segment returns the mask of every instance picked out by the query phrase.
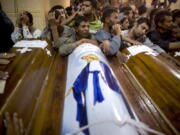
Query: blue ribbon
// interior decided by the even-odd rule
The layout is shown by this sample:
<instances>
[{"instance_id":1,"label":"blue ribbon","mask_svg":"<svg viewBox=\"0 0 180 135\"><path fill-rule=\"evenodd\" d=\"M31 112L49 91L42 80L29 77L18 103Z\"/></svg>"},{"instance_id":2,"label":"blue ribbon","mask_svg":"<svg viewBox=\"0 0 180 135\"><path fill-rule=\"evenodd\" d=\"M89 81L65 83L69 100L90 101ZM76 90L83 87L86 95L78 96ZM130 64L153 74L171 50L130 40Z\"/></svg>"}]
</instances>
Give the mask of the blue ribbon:
<instances>
[{"instance_id":1,"label":"blue ribbon","mask_svg":"<svg viewBox=\"0 0 180 135\"><path fill-rule=\"evenodd\" d=\"M77 113L76 120L79 121L79 126L81 127L85 125L87 125L88 121L87 120L86 105L87 104L83 103L82 96L86 97L85 96L85 91L87 88L88 79L89 73L88 75L89 71L89 65L91 64L88 64L81 72L78 76L73 85L73 93L74 97L77 102ZM83 131L86 135L89 135L89 133L88 129ZM83 94L83 95L81 94L82 92Z\"/></svg>"},{"instance_id":2,"label":"blue ribbon","mask_svg":"<svg viewBox=\"0 0 180 135\"><path fill-rule=\"evenodd\" d=\"M118 85L116 80L112 74L111 71L108 66L104 63L100 61L100 64L104 72L106 81L109 87L113 90L119 93L121 92Z\"/></svg>"},{"instance_id":3,"label":"blue ribbon","mask_svg":"<svg viewBox=\"0 0 180 135\"><path fill-rule=\"evenodd\" d=\"M98 102L102 102L104 99L103 95L102 94L99 82L99 79L98 74L101 72L97 71L92 71L89 73L93 73L93 79L94 93L94 106L98 100Z\"/></svg>"},{"instance_id":4,"label":"blue ribbon","mask_svg":"<svg viewBox=\"0 0 180 135\"><path fill-rule=\"evenodd\" d=\"M87 125L88 123L86 108L86 103L85 92L87 88L88 82L89 73L92 73L93 75L94 96L94 104L95 106L96 102L102 102L104 99L101 88L99 82L99 76L100 71L89 71L90 63L88 63L86 67L82 70L73 84L73 95L77 103L77 113L76 120L79 121L79 126L81 127ZM120 91L120 90L116 81L112 74L110 69L109 68L105 63L101 62L99 63L104 71L106 81L109 87L113 90L119 93ZM83 131L86 135L89 135L89 131L88 129ZM83 102L83 98L84 96L84 100Z\"/></svg>"}]
</instances>

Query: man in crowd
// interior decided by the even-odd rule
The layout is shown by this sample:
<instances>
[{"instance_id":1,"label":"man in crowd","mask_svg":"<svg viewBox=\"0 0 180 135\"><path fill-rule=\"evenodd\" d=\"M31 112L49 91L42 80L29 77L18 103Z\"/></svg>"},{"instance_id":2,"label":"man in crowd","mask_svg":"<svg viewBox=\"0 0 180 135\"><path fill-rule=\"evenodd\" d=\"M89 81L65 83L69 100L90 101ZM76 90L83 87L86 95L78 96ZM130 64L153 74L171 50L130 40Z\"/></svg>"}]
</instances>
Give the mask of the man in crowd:
<instances>
[{"instance_id":1,"label":"man in crowd","mask_svg":"<svg viewBox=\"0 0 180 135\"><path fill-rule=\"evenodd\" d=\"M60 55L64 55L62 56L68 55L77 47L83 43L91 43L95 45L98 45L96 41L94 36L93 35L89 33L89 22L86 18L85 16L80 16L76 18L74 25L74 29L70 29L73 31L71 33L63 34L59 39L54 42L54 47L57 48L58 48Z\"/></svg>"},{"instance_id":2,"label":"man in crowd","mask_svg":"<svg viewBox=\"0 0 180 135\"><path fill-rule=\"evenodd\" d=\"M147 33L150 28L151 24L150 26L150 21L146 18L144 17L142 17L138 19L135 23L133 27L129 30L122 31L122 36L128 37L129 39L137 41L140 43L149 47L160 53L164 52L165 51L158 46L152 43L146 36ZM122 44L121 49L123 49L124 48L133 45L129 42L125 41L123 41L123 46Z\"/></svg>"},{"instance_id":3,"label":"man in crowd","mask_svg":"<svg viewBox=\"0 0 180 135\"><path fill-rule=\"evenodd\" d=\"M121 29L119 24L117 24L119 20L118 17L118 13L116 9L114 8L108 8L104 10L103 15L101 20L103 23L103 28L99 30L96 34L96 39L101 45L102 51L107 55L115 55L119 50L121 43L121 37L120 39L121 33Z\"/></svg>"},{"instance_id":4,"label":"man in crowd","mask_svg":"<svg viewBox=\"0 0 180 135\"><path fill-rule=\"evenodd\" d=\"M11 37L14 42L17 42L18 40L25 39L36 38L40 37L41 33L41 31L40 30L35 28L34 26L33 28L33 17L31 13L27 11L22 11L24 12L20 13L18 17L16 26L14 31L11 36Z\"/></svg>"},{"instance_id":5,"label":"man in crowd","mask_svg":"<svg viewBox=\"0 0 180 135\"><path fill-rule=\"evenodd\" d=\"M173 23L172 17L171 13L167 10L162 10L158 12L155 17L154 20L156 27L156 29L151 31L152 32L149 32L148 36L153 43L158 45L162 48L167 51L174 49L180 48L180 41L174 42L169 41L171 40L171 30Z\"/></svg>"},{"instance_id":6,"label":"man in crowd","mask_svg":"<svg viewBox=\"0 0 180 135\"><path fill-rule=\"evenodd\" d=\"M1 36L0 41L1 45L0 48L0 52L7 52L13 45L14 44L12 40L11 39L11 34L14 30L14 26L12 22L7 16L3 10L2 11L1 2L0 4L0 38Z\"/></svg>"},{"instance_id":7,"label":"man in crowd","mask_svg":"<svg viewBox=\"0 0 180 135\"><path fill-rule=\"evenodd\" d=\"M67 20L69 21L66 21L62 24L68 24L68 22L70 22L69 26L73 26L75 17L78 15L86 16L86 17L89 22L89 28L91 33L94 33L101 28L102 28L102 24L100 20L98 18L96 14L97 4L98 3L94 0L84 0L82 3L81 7L81 11L78 11L74 13L75 14L68 18Z\"/></svg>"},{"instance_id":8,"label":"man in crowd","mask_svg":"<svg viewBox=\"0 0 180 135\"><path fill-rule=\"evenodd\" d=\"M71 32L70 28L66 26L61 24L66 18L65 15L64 7L60 5L55 5L55 6L51 8L48 14L48 26L45 27L42 33L41 37L53 41L57 40L58 38L67 33Z\"/></svg>"}]
</instances>

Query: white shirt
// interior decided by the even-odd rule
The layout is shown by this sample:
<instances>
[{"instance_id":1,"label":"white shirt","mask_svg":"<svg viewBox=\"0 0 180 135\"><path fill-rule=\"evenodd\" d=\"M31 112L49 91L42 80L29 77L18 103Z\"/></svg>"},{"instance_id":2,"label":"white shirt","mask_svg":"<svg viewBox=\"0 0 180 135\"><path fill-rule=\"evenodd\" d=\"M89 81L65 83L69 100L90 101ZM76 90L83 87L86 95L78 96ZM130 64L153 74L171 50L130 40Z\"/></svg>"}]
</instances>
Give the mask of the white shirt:
<instances>
[{"instance_id":1,"label":"white shirt","mask_svg":"<svg viewBox=\"0 0 180 135\"><path fill-rule=\"evenodd\" d=\"M142 44L147 46L155 51L157 51L159 53L164 53L165 52L162 48L157 45L152 43L149 38L145 37L145 40ZM128 34L129 30L125 30L123 31L122 32L123 37L124 36L128 36ZM130 44L127 45L130 46Z\"/></svg>"},{"instance_id":2,"label":"white shirt","mask_svg":"<svg viewBox=\"0 0 180 135\"><path fill-rule=\"evenodd\" d=\"M28 27L27 26L23 26L22 28L17 27L16 26L14 31L11 35L11 37L15 44L18 40L24 39L37 38L41 36L41 31L38 29L35 30L31 33Z\"/></svg>"}]
</instances>

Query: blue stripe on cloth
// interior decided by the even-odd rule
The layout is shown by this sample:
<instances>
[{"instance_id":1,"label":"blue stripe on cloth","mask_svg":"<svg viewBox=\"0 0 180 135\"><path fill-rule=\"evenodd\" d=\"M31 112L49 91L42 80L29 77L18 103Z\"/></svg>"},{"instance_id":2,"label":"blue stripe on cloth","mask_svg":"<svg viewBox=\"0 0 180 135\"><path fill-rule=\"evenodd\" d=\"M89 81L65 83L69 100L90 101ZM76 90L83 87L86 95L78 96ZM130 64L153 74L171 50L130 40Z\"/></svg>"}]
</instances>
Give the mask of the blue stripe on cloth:
<instances>
[{"instance_id":1,"label":"blue stripe on cloth","mask_svg":"<svg viewBox=\"0 0 180 135\"><path fill-rule=\"evenodd\" d=\"M76 98L77 106L77 113L76 120L79 121L79 125L80 127L84 126L88 124L87 116L86 107L85 101L83 102L82 96L86 97L85 96L85 93L84 93L87 88L88 79L89 73L89 68L90 62L81 72L78 76L73 85L73 93L75 100ZM89 131L88 129L83 131L86 135L89 135Z\"/></svg>"},{"instance_id":2,"label":"blue stripe on cloth","mask_svg":"<svg viewBox=\"0 0 180 135\"><path fill-rule=\"evenodd\" d=\"M79 125L80 127L84 126L88 124L88 121L86 109L86 103L85 92L87 88L88 84L88 78L90 73L94 74L93 75L93 79L94 95L94 104L95 106L96 102L102 102L104 99L101 88L99 82L99 76L100 71L94 70L96 71L91 71L89 70L90 64L89 62L87 65L81 72L78 76L73 84L73 95L77 103L77 111L76 120L79 121ZM105 79L108 85L112 90L117 92L120 93L120 90L116 80L112 74L111 71L108 66L104 63L100 61L100 64L103 70L105 75ZM86 135L89 135L89 131L88 129L83 131Z\"/></svg>"},{"instance_id":3,"label":"blue stripe on cloth","mask_svg":"<svg viewBox=\"0 0 180 135\"><path fill-rule=\"evenodd\" d=\"M117 81L112 74L110 69L109 68L105 63L100 61L100 64L104 72L105 76L105 78L109 87L113 90L119 93L121 93L121 92L117 83Z\"/></svg>"}]
</instances>

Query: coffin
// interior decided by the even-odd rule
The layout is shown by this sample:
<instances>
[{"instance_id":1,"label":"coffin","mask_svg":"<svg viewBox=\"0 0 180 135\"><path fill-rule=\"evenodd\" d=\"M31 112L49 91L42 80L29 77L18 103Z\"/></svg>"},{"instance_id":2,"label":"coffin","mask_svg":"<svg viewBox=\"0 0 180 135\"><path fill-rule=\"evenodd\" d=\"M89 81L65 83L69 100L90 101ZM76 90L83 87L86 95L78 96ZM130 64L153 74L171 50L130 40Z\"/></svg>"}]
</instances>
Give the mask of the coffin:
<instances>
[{"instance_id":1,"label":"coffin","mask_svg":"<svg viewBox=\"0 0 180 135\"><path fill-rule=\"evenodd\" d=\"M62 135L73 133L81 128L91 124L91 127L79 133L81 135L87 134L96 135L110 135L113 130L113 135L135 135L139 134L138 130L134 126L127 123L122 126L117 126L117 121L122 121L128 119L132 119L137 122L137 117L136 117L123 94L122 90L121 85L116 78L113 72L108 63L107 59L98 47L91 44L83 44L74 50L74 51L68 58L67 78L66 83L65 100L63 116L63 120Z\"/></svg>"},{"instance_id":2,"label":"coffin","mask_svg":"<svg viewBox=\"0 0 180 135\"><path fill-rule=\"evenodd\" d=\"M140 93L144 93L150 100L150 104L149 106L153 105L160 114L160 115L164 121L165 120L167 124L172 131L173 132L172 134L179 134L180 128L180 99L180 67L178 66L173 62L168 60L159 54L149 49L145 50L146 46L134 46L126 49L121 52L127 56L128 56L128 59L126 63L122 64L122 66L126 71L131 81L137 85L140 92ZM119 62L121 62L123 58L119 57ZM167 134L171 134L172 133L165 133Z\"/></svg>"},{"instance_id":3,"label":"coffin","mask_svg":"<svg viewBox=\"0 0 180 135\"><path fill-rule=\"evenodd\" d=\"M142 122L154 129L168 135L178 134L179 130L178 124L179 122L179 103L177 99L179 96L179 78L178 80L179 71L178 67L161 56L153 56L145 54L144 52L130 57L130 52L125 49L123 53L129 55L129 59L126 64L122 64L118 61L121 61L120 57L110 57L106 59L100 50L95 46L90 45L78 47L68 58L68 67L67 64L67 58L59 56L52 48L50 43L46 49L32 48L32 51L22 54L16 52L17 48L14 48L10 51L16 53L16 57L11 59L11 63L9 65L0 67L1 71L8 71L10 76L6 82L6 86L4 92L0 94L0 134L5 134L5 129L3 124L4 114L7 110L11 114L17 112L20 118L22 118L28 135L44 135L48 134L53 135L57 135L71 133L80 128L80 123L77 119L77 101L74 97L74 94L72 89L77 79L77 78L84 69L89 69L88 83L87 88L82 97L86 97L86 108L88 124L94 124L88 130L89 134L124 134L138 134L139 130L132 125L126 124L123 126L115 125L113 121L126 119L130 119L136 122ZM94 74L98 74L101 92L101 96L95 99L94 94L93 78L98 79ZM107 78L105 75L104 69L108 70L113 79L113 81L117 89L108 84ZM51 52L52 56L47 55L47 49ZM160 85L154 84L157 80ZM88 131L78 133L80 134L84 134ZM87 68L88 62L89 64L89 68ZM169 76L164 78L164 75ZM155 74L156 77L152 78ZM161 84L160 82L166 82ZM154 90L156 87L158 90Z\"/></svg>"}]
</instances>

